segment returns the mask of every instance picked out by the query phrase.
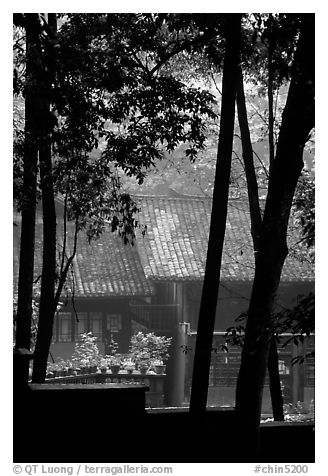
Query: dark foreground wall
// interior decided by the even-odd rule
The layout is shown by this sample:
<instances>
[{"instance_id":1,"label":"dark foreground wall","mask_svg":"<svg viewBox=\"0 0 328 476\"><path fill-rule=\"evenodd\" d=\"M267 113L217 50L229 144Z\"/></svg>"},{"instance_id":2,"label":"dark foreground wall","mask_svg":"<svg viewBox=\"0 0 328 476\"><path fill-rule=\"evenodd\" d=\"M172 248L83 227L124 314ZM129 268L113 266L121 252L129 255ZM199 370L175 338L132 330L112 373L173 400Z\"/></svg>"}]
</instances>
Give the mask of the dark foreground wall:
<instances>
[{"instance_id":1,"label":"dark foreground wall","mask_svg":"<svg viewBox=\"0 0 328 476\"><path fill-rule=\"evenodd\" d=\"M306 463L315 462L315 440L314 423L309 423L273 422L261 425L261 462L265 462Z\"/></svg>"},{"instance_id":2,"label":"dark foreground wall","mask_svg":"<svg viewBox=\"0 0 328 476\"><path fill-rule=\"evenodd\" d=\"M146 412L144 407L146 387L139 385L75 385L62 386L30 385L28 390L16 393L14 401L14 462L48 463L53 462L72 463L77 462L84 463L136 463L169 462L173 463L204 462L236 462L238 449L234 445L234 411L230 409L222 410L210 409L200 421L193 420L186 409L159 409ZM271 462L308 463L314 461L314 433L312 424L287 424L265 424L261 429L261 454L259 462Z\"/></svg>"},{"instance_id":3,"label":"dark foreground wall","mask_svg":"<svg viewBox=\"0 0 328 476\"><path fill-rule=\"evenodd\" d=\"M242 450L238 450L235 443L235 414L233 409L227 408L210 408L200 421L192 418L187 410L177 409L160 409L150 411L147 416L149 432L155 436L149 440L149 462L162 461L164 455L164 461L171 462L201 462L230 463L244 461L242 456L238 455ZM268 462L305 463L314 462L314 423L307 423L274 422L261 425L260 432L261 437L260 458L255 462Z\"/></svg>"}]
</instances>

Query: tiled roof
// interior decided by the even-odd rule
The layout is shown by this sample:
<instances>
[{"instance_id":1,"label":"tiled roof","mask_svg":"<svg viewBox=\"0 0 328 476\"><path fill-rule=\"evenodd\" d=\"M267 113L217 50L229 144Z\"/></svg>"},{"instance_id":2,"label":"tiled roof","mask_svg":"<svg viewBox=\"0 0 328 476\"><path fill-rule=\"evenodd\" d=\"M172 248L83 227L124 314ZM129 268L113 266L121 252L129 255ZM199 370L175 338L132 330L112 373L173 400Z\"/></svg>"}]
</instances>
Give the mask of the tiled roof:
<instances>
[{"instance_id":1,"label":"tiled roof","mask_svg":"<svg viewBox=\"0 0 328 476\"><path fill-rule=\"evenodd\" d=\"M141 209L139 219L140 224L147 225L147 231L144 236L138 231L138 248L146 278L154 280L198 280L204 277L212 200L208 198L198 198L194 197L180 198L154 197L135 197L138 201ZM221 278L225 280L243 281L252 280L254 273L254 262L248 205L246 201L230 200L228 210L227 223L221 272ZM313 280L313 270L309 264L296 262L294 258L288 257L285 264L282 275L282 281L304 281Z\"/></svg>"},{"instance_id":2,"label":"tiled roof","mask_svg":"<svg viewBox=\"0 0 328 476\"><path fill-rule=\"evenodd\" d=\"M77 253L73 266L75 281L75 297L103 297L149 295L153 293L152 281L179 280L177 281L202 280L204 276L211 209L211 198L176 198L143 196L134 198L138 201L141 210L139 220L142 225L147 225L147 232L143 236L141 230L137 231L137 246L125 245L120 237L108 231L103 233L100 238L89 245L84 233L79 234ZM229 203L226 232L221 273L221 278L227 281L251 281L254 274L254 262L249 220L248 204L244 201L234 200ZM312 267L305 262L301 263L288 256L282 274L282 281L313 281L314 275ZM18 218L14 227L14 284L18 283L20 227ZM38 222L36 229L35 277L41 274L41 254L42 224ZM69 224L67 236L73 237L73 228Z\"/></svg>"},{"instance_id":3,"label":"tiled roof","mask_svg":"<svg viewBox=\"0 0 328 476\"><path fill-rule=\"evenodd\" d=\"M150 295L153 291L152 284L145 278L136 247L129 244L125 245L120 237L108 230L102 234L99 239L89 244L84 232L80 232L78 240L77 253L73 263L75 287L75 297L104 297L123 296ZM36 224L35 278L41 273L41 256L42 224ZM18 268L20 232L19 222L14 228L14 282L18 283ZM68 256L72 249L73 228L69 224L67 234L70 238Z\"/></svg>"}]
</instances>

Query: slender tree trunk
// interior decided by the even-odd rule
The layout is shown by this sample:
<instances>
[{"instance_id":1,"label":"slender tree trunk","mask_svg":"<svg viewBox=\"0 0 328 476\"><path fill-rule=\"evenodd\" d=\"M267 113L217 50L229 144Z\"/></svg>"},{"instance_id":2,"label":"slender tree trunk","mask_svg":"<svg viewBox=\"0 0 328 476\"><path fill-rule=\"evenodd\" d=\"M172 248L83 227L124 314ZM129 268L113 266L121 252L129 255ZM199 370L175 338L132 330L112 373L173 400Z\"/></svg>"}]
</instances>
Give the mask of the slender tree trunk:
<instances>
[{"instance_id":1,"label":"slender tree trunk","mask_svg":"<svg viewBox=\"0 0 328 476\"><path fill-rule=\"evenodd\" d=\"M251 222L251 229L255 259L255 266L260 243L260 238L262 231L262 222L261 211L259 201L258 188L253 158L253 152L247 116L246 102L245 97L243 83L243 77L241 67L238 71L237 92L237 103L238 117L241 134L243 157L245 167ZM274 419L279 421L283 421L283 401L280 381L276 343L274 338L271 339L270 358L268 368L270 379L270 389Z\"/></svg>"},{"instance_id":2,"label":"slender tree trunk","mask_svg":"<svg viewBox=\"0 0 328 476\"><path fill-rule=\"evenodd\" d=\"M259 200L258 187L253 158L253 151L247 115L246 103L244 91L243 76L241 67L238 68L237 83L237 92L236 99L237 103L238 119L241 136L242 148L242 152L245 169L248 193L249 206L251 219L251 231L255 255L255 257L259 246L259 240L262 228L262 218Z\"/></svg>"},{"instance_id":3,"label":"slender tree trunk","mask_svg":"<svg viewBox=\"0 0 328 476\"><path fill-rule=\"evenodd\" d=\"M271 315L283 265L284 260L287 254L287 249L277 232L272 237L266 236L261 245L258 255L252 293L250 302L240 369L238 377L236 393L236 404L238 431L238 435L241 439L240 446L244 451L239 455L246 461L256 459L259 442L259 426L261 413L262 397L270 344L272 335ZM280 243L278 247L275 239Z\"/></svg>"},{"instance_id":4,"label":"slender tree trunk","mask_svg":"<svg viewBox=\"0 0 328 476\"><path fill-rule=\"evenodd\" d=\"M270 346L268 365L268 369L270 386L270 391L273 414L274 421L284 421L283 400L279 371L279 365L277 345L275 337L272 335ZM275 154L274 131L274 123L273 100L274 88L273 84L274 74L273 57L274 43L274 39L272 36L272 14L269 14L269 20L270 24L269 28L268 47L268 104L269 132L268 136L269 140L269 177L273 166Z\"/></svg>"},{"instance_id":5,"label":"slender tree trunk","mask_svg":"<svg viewBox=\"0 0 328 476\"><path fill-rule=\"evenodd\" d=\"M38 86L40 73L39 69L40 53L40 26L38 14L26 14L26 76L25 99L25 133L23 194L20 251L18 294L18 300L15 349L30 349L32 310L34 260L35 230L36 196L37 174L38 140L39 111ZM26 359L22 367L14 377L14 380L21 379L28 382L29 363Z\"/></svg>"},{"instance_id":6,"label":"slender tree trunk","mask_svg":"<svg viewBox=\"0 0 328 476\"><path fill-rule=\"evenodd\" d=\"M48 22L49 30L48 43L45 49L44 65L47 66L40 95L42 99L41 109L42 107L43 123L42 134L39 152L43 215L43 262L41 282L41 287L38 328L36 344L35 348L32 381L36 383L40 383L44 382L46 374L47 363L52 337L54 316L56 308L55 301L56 259L56 217L53 182L52 165L51 134L53 127L52 118L50 109L51 79L51 65L55 61L49 51L50 45L54 38L56 31L56 14L48 14Z\"/></svg>"},{"instance_id":7,"label":"slender tree trunk","mask_svg":"<svg viewBox=\"0 0 328 476\"><path fill-rule=\"evenodd\" d=\"M39 309L39 315L37 337L34 355L34 359L32 381L38 383L42 383L45 379L48 356L52 337L52 333L55 310L54 300L56 272L56 216L52 178L51 155L51 146L49 137L44 139L39 153L40 161L40 170L42 197L43 213L43 262L41 282L41 289Z\"/></svg>"},{"instance_id":8,"label":"slender tree trunk","mask_svg":"<svg viewBox=\"0 0 328 476\"><path fill-rule=\"evenodd\" d=\"M272 37L272 14L269 14L269 20L268 51L268 107L269 127L268 131L269 145L269 174L273 165L275 152L274 137L274 124L273 101L273 78L274 74L273 67L273 58L274 40Z\"/></svg>"},{"instance_id":9,"label":"slender tree trunk","mask_svg":"<svg viewBox=\"0 0 328 476\"><path fill-rule=\"evenodd\" d=\"M275 421L284 421L284 417L283 406L284 402L282 392L279 370L279 359L277 346L276 341L274 336L272 336L270 346L270 350L268 364L268 368L270 387L270 391L271 401L272 405L273 417Z\"/></svg>"},{"instance_id":10,"label":"slender tree trunk","mask_svg":"<svg viewBox=\"0 0 328 476\"><path fill-rule=\"evenodd\" d=\"M223 73L222 98L220 129L217 161L210 229L205 274L200 309L197 334L192 382L190 405L190 412L194 414L202 414L206 409L211 352L219 285L222 252L225 232L231 163L235 110L236 75L239 56L240 42L241 18L240 14L231 14L226 17L227 39Z\"/></svg>"},{"instance_id":11,"label":"slender tree trunk","mask_svg":"<svg viewBox=\"0 0 328 476\"><path fill-rule=\"evenodd\" d=\"M254 282L250 303L240 370L238 377L236 393L237 441L239 449L237 453L242 461L257 461L259 454L259 429L262 399L266 369L268 364L270 345L273 332L273 323L272 318L276 294L279 285L282 268L288 252L286 241L288 222L296 185L303 166L303 150L309 134L314 125L314 14L305 14L302 18L302 23L298 46L295 56L293 74L283 115L275 158L270 175L268 193L263 220L263 227L259 243Z\"/></svg>"}]
</instances>

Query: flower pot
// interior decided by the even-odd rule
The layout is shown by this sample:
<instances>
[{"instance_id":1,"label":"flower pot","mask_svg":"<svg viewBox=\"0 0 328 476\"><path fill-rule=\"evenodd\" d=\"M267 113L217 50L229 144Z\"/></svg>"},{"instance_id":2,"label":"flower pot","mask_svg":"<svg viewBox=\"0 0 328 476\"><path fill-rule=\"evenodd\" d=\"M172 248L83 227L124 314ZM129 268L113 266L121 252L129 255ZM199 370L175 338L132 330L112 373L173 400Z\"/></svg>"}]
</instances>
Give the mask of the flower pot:
<instances>
[{"instance_id":1,"label":"flower pot","mask_svg":"<svg viewBox=\"0 0 328 476\"><path fill-rule=\"evenodd\" d=\"M145 374L147 373L148 367L139 367L139 369L140 373L144 375Z\"/></svg>"},{"instance_id":2,"label":"flower pot","mask_svg":"<svg viewBox=\"0 0 328 476\"><path fill-rule=\"evenodd\" d=\"M107 368L105 367L104 367L100 369L101 371L101 373L105 374L107 372Z\"/></svg>"},{"instance_id":3,"label":"flower pot","mask_svg":"<svg viewBox=\"0 0 328 476\"><path fill-rule=\"evenodd\" d=\"M155 365L154 367L156 374L164 374L166 369L166 365L162 364L157 364L159 365Z\"/></svg>"},{"instance_id":4,"label":"flower pot","mask_svg":"<svg viewBox=\"0 0 328 476\"><path fill-rule=\"evenodd\" d=\"M112 365L111 364L110 369L113 374L118 374L120 369L120 365Z\"/></svg>"}]
</instances>

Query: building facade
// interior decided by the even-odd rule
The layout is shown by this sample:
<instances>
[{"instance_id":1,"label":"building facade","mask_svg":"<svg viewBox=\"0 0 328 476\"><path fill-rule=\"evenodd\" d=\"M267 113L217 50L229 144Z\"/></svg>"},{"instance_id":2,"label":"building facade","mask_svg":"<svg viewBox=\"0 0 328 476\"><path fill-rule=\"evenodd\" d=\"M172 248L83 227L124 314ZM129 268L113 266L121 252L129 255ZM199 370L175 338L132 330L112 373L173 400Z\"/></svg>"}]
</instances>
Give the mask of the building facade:
<instances>
[{"instance_id":1,"label":"building facade","mask_svg":"<svg viewBox=\"0 0 328 476\"><path fill-rule=\"evenodd\" d=\"M55 319L51 353L54 358L70 358L81 333L91 331L97 338L101 353L108 353L108 346L112 338L119 344L119 351L123 353L128 351L131 335L138 330L173 337L171 356L167 364L166 405L180 405L188 402L191 378L192 360L205 267L211 210L211 199L202 197L135 197L140 208L138 220L147 230L145 234L137 229L135 243L125 244L116 233L107 230L96 240L89 243L83 233L80 233L70 281L67 285L67 297L63 296L63 303ZM247 310L254 272L254 260L248 206L247 202L240 200L231 200L229 204L215 327L216 336L214 340L221 341L228 327L235 325L235 319ZM314 274L311 265L307 261L300 262L295 251L286 260L277 297L277 310L294 307L301 297L314 290ZM234 387L240 354L240 349L231 349L229 354L216 353L213 357L210 380L209 403L233 404ZM42 223L38 219L36 229L36 276L41 273ZM18 219L14 239L14 277L18 275L19 226ZM288 362L295 352L291 347L289 354L283 347L281 351L291 376L294 374ZM293 393L285 398L298 398L294 381ZM292 233L289 244L292 248L297 239ZM67 231L69 240L73 235L73 229L70 224ZM190 349L189 354L182 350Z\"/></svg>"}]
</instances>

